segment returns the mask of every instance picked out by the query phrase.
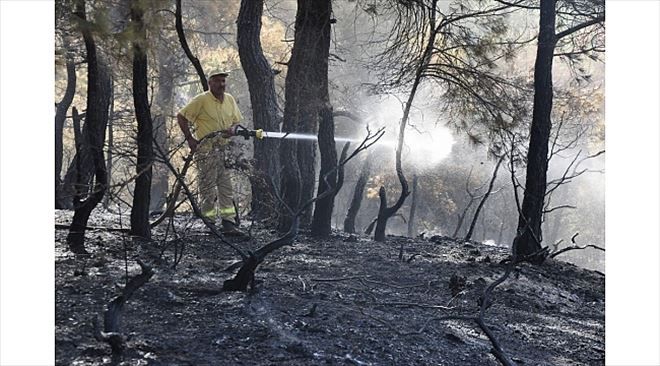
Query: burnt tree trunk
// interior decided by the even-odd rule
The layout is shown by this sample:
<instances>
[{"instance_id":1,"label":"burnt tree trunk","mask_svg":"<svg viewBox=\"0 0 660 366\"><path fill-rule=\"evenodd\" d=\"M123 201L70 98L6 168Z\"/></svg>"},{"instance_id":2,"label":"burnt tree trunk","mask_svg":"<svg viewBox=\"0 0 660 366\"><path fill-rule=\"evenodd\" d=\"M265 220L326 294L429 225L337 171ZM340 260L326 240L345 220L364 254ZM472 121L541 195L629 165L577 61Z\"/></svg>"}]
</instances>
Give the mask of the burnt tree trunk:
<instances>
[{"instance_id":1,"label":"burnt tree trunk","mask_svg":"<svg viewBox=\"0 0 660 366\"><path fill-rule=\"evenodd\" d=\"M61 187L62 191L62 198L65 206L70 209L74 209L80 206L81 202L86 196L90 194L90 188L93 184L94 166L88 146L89 142L87 141L88 127L86 123L81 127L82 122L86 115L78 113L77 107L72 107L72 122L74 133L74 138L75 154L68 167Z\"/></svg>"},{"instance_id":2,"label":"burnt tree trunk","mask_svg":"<svg viewBox=\"0 0 660 366\"><path fill-rule=\"evenodd\" d=\"M380 204L374 235L374 241L385 241L385 230L388 219L394 215L403 204L410 193L407 180L404 175L402 165L402 152L405 130L414 98L423 77L424 71L431 60L436 38L436 0L432 2L430 18L430 35L425 47L424 54L417 68L411 91L405 106L404 111L399 127L396 150L396 170L397 176L401 185L401 192L399 197L393 206L388 207L384 186L379 190Z\"/></svg>"},{"instance_id":3,"label":"burnt tree trunk","mask_svg":"<svg viewBox=\"0 0 660 366\"><path fill-rule=\"evenodd\" d=\"M247 79L253 114L254 128L269 131L279 131L279 124L281 119L278 115L278 106L274 80L274 73L262 50L260 38L262 25L261 20L263 13L264 0L242 0L237 22L237 39L240 61ZM267 139L261 141L254 139L254 169L250 179L252 195L251 208L253 218L262 219L274 216L276 207L274 197L271 191L269 179L275 179L274 185L278 186L279 162L277 155L279 146L277 140Z\"/></svg>"},{"instance_id":4,"label":"burnt tree trunk","mask_svg":"<svg viewBox=\"0 0 660 366\"><path fill-rule=\"evenodd\" d=\"M344 221L344 231L348 233L355 233L355 223L357 215L361 206L364 194L364 190L370 174L371 168L371 161L370 154L367 154L364 164L360 172L360 174L355 186L352 199L348 211L347 215Z\"/></svg>"},{"instance_id":5,"label":"burnt tree trunk","mask_svg":"<svg viewBox=\"0 0 660 366\"><path fill-rule=\"evenodd\" d=\"M64 95L62 99L57 105L55 119L55 208L60 209L67 208L63 196L61 175L63 160L63 130L66 119L66 115L75 95L76 83L76 75L74 59L69 46L67 35L63 35L63 47L65 54L66 61L67 83Z\"/></svg>"},{"instance_id":6,"label":"burnt tree trunk","mask_svg":"<svg viewBox=\"0 0 660 366\"><path fill-rule=\"evenodd\" d=\"M407 235L410 237L414 237L414 228L415 214L417 206L418 196L418 181L419 177L415 174L413 177L412 188L412 196L409 216L408 221Z\"/></svg>"},{"instance_id":7,"label":"burnt tree trunk","mask_svg":"<svg viewBox=\"0 0 660 366\"><path fill-rule=\"evenodd\" d=\"M153 130L147 91L148 85L147 73L148 63L146 52L146 32L143 20L144 11L138 2L132 4L131 13L131 19L134 24L137 38L133 43L133 66L132 71L133 79L132 88L134 104L138 128L137 135L138 152L137 154L136 177L131 214L131 234L145 238L151 238L151 233L149 219L149 214L153 153Z\"/></svg>"},{"instance_id":8,"label":"burnt tree trunk","mask_svg":"<svg viewBox=\"0 0 660 366\"><path fill-rule=\"evenodd\" d=\"M111 86L109 71L98 53L90 27L86 24L85 9L85 1L79 1L75 14L80 18L83 37L87 54L88 72L86 124L86 139L89 143L89 149L94 168L94 189L75 211L67 238L67 242L71 250L75 253L86 253L84 246L84 235L90 213L102 199L107 189L107 175L104 162L103 145L105 137L105 128L107 124L109 101L109 97Z\"/></svg>"},{"instance_id":9,"label":"burnt tree trunk","mask_svg":"<svg viewBox=\"0 0 660 366\"><path fill-rule=\"evenodd\" d=\"M285 83L285 105L282 131L309 134L316 134L319 112L324 106L324 97L327 93L327 78L330 32L331 0L298 0L298 4L295 25L295 38ZM294 141L289 140L282 144L280 159L282 166L281 195L287 205L295 212L300 204L311 199L315 186L316 143L310 140ZM282 214L278 224L280 231L287 230L291 225L291 216ZM311 209L307 208L301 215L301 226L308 226L311 220ZM287 211L280 210L281 214Z\"/></svg>"},{"instance_id":10,"label":"burnt tree trunk","mask_svg":"<svg viewBox=\"0 0 660 366\"><path fill-rule=\"evenodd\" d=\"M513 253L519 256L527 256L541 251L541 224L547 180L548 154L548 145L551 128L551 114L553 102L553 90L552 75L553 55L556 42L555 29L555 0L541 0L540 7L540 24L534 74L534 91L533 112L529 146L527 158L527 171L524 196L517 229L518 233L513 243ZM533 262L542 262L545 258L539 257Z\"/></svg>"},{"instance_id":11,"label":"burnt tree trunk","mask_svg":"<svg viewBox=\"0 0 660 366\"><path fill-rule=\"evenodd\" d=\"M108 178L108 186L110 187L112 184L112 179L114 156L114 125L113 121L114 115L114 78L111 76L110 103L107 127L107 141L106 164L106 170ZM108 209L110 204L112 193L109 189L103 199L103 207Z\"/></svg>"},{"instance_id":12,"label":"burnt tree trunk","mask_svg":"<svg viewBox=\"0 0 660 366\"><path fill-rule=\"evenodd\" d=\"M338 174L336 170L330 174L337 164L337 157L336 146L334 138L334 123L332 109L328 100L327 107L321 110L320 123L318 135L319 146L321 158L321 166L319 176L318 191L317 196L321 196L325 192L329 190L334 191L337 187ZM337 191L315 202L314 213L311 228L311 235L317 237L328 237L331 233L331 222L334 205L334 201Z\"/></svg>"},{"instance_id":13,"label":"burnt tree trunk","mask_svg":"<svg viewBox=\"0 0 660 366\"><path fill-rule=\"evenodd\" d=\"M468 231L464 238L465 242L471 239L475 229L476 223L482 209L490 195L492 191L494 185L495 179L496 181L498 171L505 157L503 156L499 158L499 159L494 170L492 177L487 190L483 196L476 209ZM485 227L484 229L484 237L485 235Z\"/></svg>"}]
</instances>

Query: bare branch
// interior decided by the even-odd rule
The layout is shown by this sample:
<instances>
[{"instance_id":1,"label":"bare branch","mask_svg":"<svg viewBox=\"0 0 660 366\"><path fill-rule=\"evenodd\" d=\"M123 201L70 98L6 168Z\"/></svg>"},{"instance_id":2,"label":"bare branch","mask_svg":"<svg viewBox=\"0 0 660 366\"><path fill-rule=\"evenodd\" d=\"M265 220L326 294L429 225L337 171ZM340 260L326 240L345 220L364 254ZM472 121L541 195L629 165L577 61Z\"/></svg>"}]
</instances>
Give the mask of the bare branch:
<instances>
[{"instance_id":1,"label":"bare branch","mask_svg":"<svg viewBox=\"0 0 660 366\"><path fill-rule=\"evenodd\" d=\"M555 35L555 39L558 40L562 38L578 31L589 26L604 22L605 18L605 17L604 13L602 15L567 29Z\"/></svg>"}]
</instances>

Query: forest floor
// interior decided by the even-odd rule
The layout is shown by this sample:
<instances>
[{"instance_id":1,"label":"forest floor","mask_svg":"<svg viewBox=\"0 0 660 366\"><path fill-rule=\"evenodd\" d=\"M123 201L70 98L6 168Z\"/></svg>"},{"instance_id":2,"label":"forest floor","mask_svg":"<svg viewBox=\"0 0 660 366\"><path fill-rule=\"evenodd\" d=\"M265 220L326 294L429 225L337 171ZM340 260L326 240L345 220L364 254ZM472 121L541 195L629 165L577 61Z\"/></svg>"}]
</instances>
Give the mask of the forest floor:
<instances>
[{"instance_id":1,"label":"forest floor","mask_svg":"<svg viewBox=\"0 0 660 366\"><path fill-rule=\"evenodd\" d=\"M312 239L303 231L294 244L273 253L257 268L255 288L247 292L222 292L223 281L234 276L224 270L238 259L235 253L210 233L198 219L179 214L174 222L181 241L137 241L120 232L89 230L85 236L89 256L75 257L66 247L67 230L55 229L56 277L56 361L57 365L390 365L500 365L491 352L492 344L474 320L443 320L443 316L476 316L479 311L478 300L486 287L505 273L508 249L441 237L418 239L391 236L383 243L338 232L326 240ZM551 258L542 265L518 264L508 279L494 289L485 320L506 353L517 365L604 365L605 329L605 276ZM126 278L139 274L138 258L151 266L156 274L133 294L124 307L121 330L127 339L123 359L112 359L109 345L93 338L93 319L101 319L104 306L120 293ZM94 212L88 226L128 227L129 217ZM250 239L236 244L255 249L277 237L275 233L253 225ZM56 211L56 224L70 224L72 212ZM165 222L154 230L155 240L165 237ZM404 250L403 260L398 260L401 244Z\"/></svg>"}]
</instances>

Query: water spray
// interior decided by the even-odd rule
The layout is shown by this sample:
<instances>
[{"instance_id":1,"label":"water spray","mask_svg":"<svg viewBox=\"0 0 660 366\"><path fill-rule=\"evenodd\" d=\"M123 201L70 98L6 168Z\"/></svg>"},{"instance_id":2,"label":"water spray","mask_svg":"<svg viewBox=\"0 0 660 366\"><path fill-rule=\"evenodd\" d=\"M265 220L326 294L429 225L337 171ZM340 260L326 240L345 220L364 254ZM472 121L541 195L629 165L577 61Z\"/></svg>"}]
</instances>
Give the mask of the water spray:
<instances>
[{"instance_id":1,"label":"water spray","mask_svg":"<svg viewBox=\"0 0 660 366\"><path fill-rule=\"evenodd\" d=\"M234 132L234 135L243 137L247 140L251 137L261 140L265 138L275 139L304 140L311 140L315 141L319 138L315 135L311 134L289 133L285 132L265 131L262 129L250 130L239 124ZM335 142L357 142L362 140L340 137L335 137Z\"/></svg>"}]
</instances>

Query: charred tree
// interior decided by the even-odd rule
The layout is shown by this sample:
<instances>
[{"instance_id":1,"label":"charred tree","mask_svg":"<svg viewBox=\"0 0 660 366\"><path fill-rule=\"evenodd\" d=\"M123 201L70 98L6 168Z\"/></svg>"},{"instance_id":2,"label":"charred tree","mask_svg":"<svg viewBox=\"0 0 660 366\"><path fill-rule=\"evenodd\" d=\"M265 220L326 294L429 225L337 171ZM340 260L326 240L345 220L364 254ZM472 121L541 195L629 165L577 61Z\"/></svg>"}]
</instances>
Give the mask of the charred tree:
<instances>
[{"instance_id":1,"label":"charred tree","mask_svg":"<svg viewBox=\"0 0 660 366\"><path fill-rule=\"evenodd\" d=\"M75 154L68 167L61 187L62 193L61 197L66 208L73 209L79 207L80 203L89 193L93 184L94 170L94 165L90 154L89 143L87 139L88 131L88 126L83 121L86 115L85 113L79 113L76 107L72 107L72 123L74 134L74 140Z\"/></svg>"},{"instance_id":2,"label":"charred tree","mask_svg":"<svg viewBox=\"0 0 660 366\"><path fill-rule=\"evenodd\" d=\"M321 164L317 196L323 196L323 193L327 191L335 192L326 196L315 203L313 218L311 228L311 235L317 237L328 237L331 233L331 222L337 188L338 179L337 172L331 172L337 164L337 157L336 146L334 138L334 125L332 109L328 100L327 107L321 110L320 122L318 136L319 146L321 158Z\"/></svg>"},{"instance_id":3,"label":"charred tree","mask_svg":"<svg viewBox=\"0 0 660 366\"><path fill-rule=\"evenodd\" d=\"M281 119L278 115L278 106L274 80L274 73L262 50L260 39L264 0L242 0L237 22L237 42L241 64L247 79L252 108L254 128L269 131L278 131ZM267 139L259 142L256 138L253 142L254 150L254 169L250 181L252 194L251 209L254 218L261 219L274 216L276 207L273 193L268 182L269 177L276 178L279 173L279 161L277 157L277 153L279 146L277 140ZM277 179L274 184L279 185Z\"/></svg>"},{"instance_id":4,"label":"charred tree","mask_svg":"<svg viewBox=\"0 0 660 366\"><path fill-rule=\"evenodd\" d=\"M344 221L344 231L348 233L355 233L355 221L363 200L364 192L371 170L371 160L368 153L354 189L352 198L347 215Z\"/></svg>"},{"instance_id":5,"label":"charred tree","mask_svg":"<svg viewBox=\"0 0 660 366\"><path fill-rule=\"evenodd\" d=\"M547 183L548 155L548 148L552 126L551 116L553 103L553 89L552 70L555 48L560 39L592 25L604 22L604 11L596 14L591 18L556 34L557 0L540 0L539 32L534 73L534 92L533 111L529 145L527 156L527 170L524 195L517 228L518 234L513 242L512 249L515 255L527 258L533 263L543 263L548 251L542 251L542 234L541 229ZM531 256L536 253L541 255Z\"/></svg>"},{"instance_id":6,"label":"charred tree","mask_svg":"<svg viewBox=\"0 0 660 366\"><path fill-rule=\"evenodd\" d=\"M422 56L418 59L418 63L415 68L415 75L410 93L404 109L403 116L400 123L396 149L396 170L397 176L401 185L401 192L399 197L393 206L387 206L387 201L384 186L379 190L380 204L374 235L374 240L379 241L385 241L385 230L388 219L394 215L403 204L410 193L407 180L404 175L402 165L402 151L405 131L413 101L419 86L431 61L435 46L435 41L439 25L436 24L437 9L436 11L437 0L432 0L428 18L429 35L425 42L424 50Z\"/></svg>"},{"instance_id":7,"label":"charred tree","mask_svg":"<svg viewBox=\"0 0 660 366\"><path fill-rule=\"evenodd\" d=\"M417 174L413 175L412 190L412 198L409 215L408 222L407 234L410 238L414 236L414 228L415 214L418 202L418 194L419 196L418 187L418 182L419 178Z\"/></svg>"},{"instance_id":8,"label":"charred tree","mask_svg":"<svg viewBox=\"0 0 660 366\"><path fill-rule=\"evenodd\" d=\"M542 0L540 4L540 19L537 51L534 72L534 98L532 122L527 160L527 173L521 213L518 224L520 235L516 237L513 246L514 253L520 256L528 256L541 250L541 219L546 186L548 145L551 128L551 116L553 97L552 72L553 58L555 42L555 0ZM539 258L538 262L542 262L545 258Z\"/></svg>"},{"instance_id":9,"label":"charred tree","mask_svg":"<svg viewBox=\"0 0 660 366\"><path fill-rule=\"evenodd\" d=\"M136 177L131 214L131 234L145 238L151 238L149 215L153 153L153 128L147 91L148 85L147 73L148 65L146 50L146 31L144 21L144 11L139 2L133 2L131 9L131 19L136 32L136 40L132 43L133 53L133 66L132 71L133 79L132 88L135 111L138 128L137 135L138 150L137 154Z\"/></svg>"},{"instance_id":10,"label":"charred tree","mask_svg":"<svg viewBox=\"0 0 660 366\"><path fill-rule=\"evenodd\" d=\"M89 143L89 149L94 168L94 188L83 202L75 210L67 240L68 245L74 253L85 254L84 241L85 230L90 213L101 200L106 192L108 179L104 162L103 145L105 137L105 130L107 123L111 84L108 70L102 58L97 52L96 44L89 25L86 20L84 0L77 2L75 15L78 19L83 36L87 55L88 71L86 125L86 139Z\"/></svg>"},{"instance_id":11,"label":"charred tree","mask_svg":"<svg viewBox=\"0 0 660 366\"><path fill-rule=\"evenodd\" d=\"M57 105L55 119L55 208L59 209L63 209L67 208L63 196L61 175L63 160L63 130L66 119L66 115L75 95L76 81L76 74L75 65L72 52L69 48L69 41L67 35L63 35L63 49L65 53L67 80L66 89L61 101Z\"/></svg>"},{"instance_id":12,"label":"charred tree","mask_svg":"<svg viewBox=\"0 0 660 366\"><path fill-rule=\"evenodd\" d=\"M492 192L495 180L496 180L498 171L504 159L505 155L501 155L503 156L499 158L495 168L487 190L483 196L476 209L470 226L464 240L467 241L471 239L478 219L482 208ZM485 237L485 227L484 229L484 239Z\"/></svg>"},{"instance_id":13,"label":"charred tree","mask_svg":"<svg viewBox=\"0 0 660 366\"><path fill-rule=\"evenodd\" d=\"M473 168L471 168L467 178L465 186L465 190L469 198L469 200L467 204L463 210L459 215L457 224L452 236L452 237L456 238L463 224L465 218L472 204L479 198L475 195L476 191L474 192L470 190L470 181L472 174Z\"/></svg>"},{"instance_id":14,"label":"charred tree","mask_svg":"<svg viewBox=\"0 0 660 366\"><path fill-rule=\"evenodd\" d=\"M106 168L108 179L108 185L111 186L112 176L114 164L114 151L115 147L114 142L114 97L114 78L111 77L110 102L110 106L108 118L107 129L107 141L106 164ZM111 200L112 193L110 191L103 197L103 207L108 209L110 204Z\"/></svg>"},{"instance_id":15,"label":"charred tree","mask_svg":"<svg viewBox=\"0 0 660 366\"><path fill-rule=\"evenodd\" d=\"M319 112L325 105L327 90L327 78L331 20L331 0L298 0L295 27L295 38L285 83L285 105L282 131L289 132L316 134ZM315 185L316 145L313 141L289 141L281 146L280 161L282 165L281 186L281 195L286 205L294 209L312 198ZM288 230L291 225L291 216L282 213L278 225L280 231ZM302 226L308 226L311 220L311 209L308 207L300 218ZM284 209L280 209L280 213L288 212Z\"/></svg>"}]
</instances>

